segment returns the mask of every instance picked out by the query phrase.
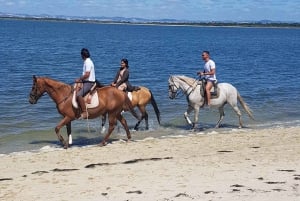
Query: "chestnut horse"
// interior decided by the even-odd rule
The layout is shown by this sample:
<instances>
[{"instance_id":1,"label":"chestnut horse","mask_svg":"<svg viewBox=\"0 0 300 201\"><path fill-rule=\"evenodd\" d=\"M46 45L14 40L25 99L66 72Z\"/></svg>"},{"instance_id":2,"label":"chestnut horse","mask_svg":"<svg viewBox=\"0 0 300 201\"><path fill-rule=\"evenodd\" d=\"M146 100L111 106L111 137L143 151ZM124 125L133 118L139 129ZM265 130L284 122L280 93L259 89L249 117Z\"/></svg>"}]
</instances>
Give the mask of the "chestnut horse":
<instances>
[{"instance_id":1,"label":"chestnut horse","mask_svg":"<svg viewBox=\"0 0 300 201\"><path fill-rule=\"evenodd\" d=\"M64 117L58 124L55 128L56 135L65 148L69 148L69 140L66 142L59 132L62 127L66 125L67 128L68 138L71 133L71 121L77 119L80 115L79 111L73 107L72 102L72 97L74 90L73 86L45 77L39 77L33 76L33 84L32 89L29 96L29 102L32 104L36 104L39 98L46 92L56 104L57 109L59 113ZM105 145L110 135L114 129L117 120L121 122L126 132L128 140L131 140L131 135L127 123L125 119L121 114L123 110L127 111L128 109L132 114L132 115L138 119L140 119L134 110L129 99L124 92L119 90L114 87L103 87L97 89L99 101L99 105L97 107L88 109L89 119L95 118L100 116L104 116L108 113L109 123L109 128L107 133L102 141L99 145Z\"/></svg>"},{"instance_id":2,"label":"chestnut horse","mask_svg":"<svg viewBox=\"0 0 300 201\"><path fill-rule=\"evenodd\" d=\"M150 102L154 109L158 123L160 124L160 112L158 108L157 104L152 93L148 88L142 86L138 87L141 89L133 91L131 93L132 99L131 97L131 102L133 106L133 107L137 107L141 113L141 118L136 124L134 128L134 130L138 130L140 124L143 119L145 119L145 126L147 131L149 129L148 116L146 109L147 104L149 104ZM102 127L103 129L106 121L106 116L102 116Z\"/></svg>"}]
</instances>

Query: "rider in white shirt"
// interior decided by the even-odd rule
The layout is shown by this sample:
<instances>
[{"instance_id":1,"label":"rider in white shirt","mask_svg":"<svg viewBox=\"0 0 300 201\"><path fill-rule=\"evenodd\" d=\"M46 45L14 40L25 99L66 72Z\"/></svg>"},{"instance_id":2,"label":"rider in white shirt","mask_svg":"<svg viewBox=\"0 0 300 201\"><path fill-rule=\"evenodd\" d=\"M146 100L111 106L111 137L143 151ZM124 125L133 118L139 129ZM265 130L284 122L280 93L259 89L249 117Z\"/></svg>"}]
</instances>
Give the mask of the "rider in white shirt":
<instances>
[{"instance_id":1,"label":"rider in white shirt","mask_svg":"<svg viewBox=\"0 0 300 201\"><path fill-rule=\"evenodd\" d=\"M216 78L216 66L214 61L210 59L209 51L203 51L202 54L202 60L206 61L205 62L204 66L204 70L202 73L201 71L196 74L203 76L204 76L207 81L206 86L206 87L207 105L210 106L211 100L211 96L210 91L212 88L214 83L217 79Z\"/></svg>"},{"instance_id":2,"label":"rider in white shirt","mask_svg":"<svg viewBox=\"0 0 300 201\"><path fill-rule=\"evenodd\" d=\"M81 77L75 80L76 83L81 82L83 83L83 87L78 91L77 96L77 100L80 106L82 111L81 116L81 118L86 119L88 116L86 109L85 103L83 98L89 91L92 87L96 80L95 77L95 71L93 62L90 58L90 54L88 50L89 49L83 48L81 51L81 56L84 62L82 75Z\"/></svg>"}]
</instances>

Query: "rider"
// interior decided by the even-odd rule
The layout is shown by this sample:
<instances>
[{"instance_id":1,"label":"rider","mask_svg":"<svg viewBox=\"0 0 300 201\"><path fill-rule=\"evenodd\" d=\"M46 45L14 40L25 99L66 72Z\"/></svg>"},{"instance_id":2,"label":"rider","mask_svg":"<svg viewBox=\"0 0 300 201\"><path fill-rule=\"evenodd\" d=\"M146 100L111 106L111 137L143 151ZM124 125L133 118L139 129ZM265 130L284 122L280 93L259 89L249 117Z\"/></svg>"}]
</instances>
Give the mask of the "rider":
<instances>
[{"instance_id":1,"label":"rider","mask_svg":"<svg viewBox=\"0 0 300 201\"><path fill-rule=\"evenodd\" d=\"M132 86L129 82L129 68L128 61L126 58L122 58L124 59L121 59L121 65L118 71L117 72L115 77L112 83L111 82L111 86L116 87L116 88L125 92L128 91L138 90L139 88L140 87L136 87Z\"/></svg>"},{"instance_id":2,"label":"rider","mask_svg":"<svg viewBox=\"0 0 300 201\"><path fill-rule=\"evenodd\" d=\"M82 88L78 91L77 96L77 100L80 106L82 111L81 116L82 119L86 119L88 116L86 109L85 102L83 98L89 91L92 87L95 82L95 71L93 62L90 58L90 54L87 48L82 48L81 52L81 56L83 60L84 61L83 66L82 76L75 80L76 83L82 82L83 84Z\"/></svg>"},{"instance_id":3,"label":"rider","mask_svg":"<svg viewBox=\"0 0 300 201\"><path fill-rule=\"evenodd\" d=\"M212 89L214 82L216 82L217 81L216 76L216 67L215 63L211 58L210 60L210 55L209 51L203 51L202 54L202 61L203 59L205 63L204 66L204 71L200 71L196 73L199 75L204 76L207 81L205 90L206 90L207 101L207 105L210 106L211 102L211 97L210 90Z\"/></svg>"}]
</instances>

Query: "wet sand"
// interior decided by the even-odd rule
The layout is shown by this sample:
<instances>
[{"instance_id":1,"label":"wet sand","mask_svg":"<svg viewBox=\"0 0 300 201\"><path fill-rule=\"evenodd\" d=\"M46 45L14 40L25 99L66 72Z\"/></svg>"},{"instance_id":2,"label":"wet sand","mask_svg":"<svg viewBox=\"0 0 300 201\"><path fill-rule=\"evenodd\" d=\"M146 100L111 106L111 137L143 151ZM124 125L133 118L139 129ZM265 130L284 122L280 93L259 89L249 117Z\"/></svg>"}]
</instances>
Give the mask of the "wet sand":
<instances>
[{"instance_id":1,"label":"wet sand","mask_svg":"<svg viewBox=\"0 0 300 201\"><path fill-rule=\"evenodd\" d=\"M117 201L121 200L157 200L161 201L172 200L220 200L241 201L254 200L291 201L300 200L300 128L275 128L261 130L239 129L230 134L218 134L213 132L209 134L184 137L157 139L149 139L142 141L126 143L120 142L108 145L104 147L93 146L81 148L73 147L69 149L47 150L34 153L15 153L8 155L1 155L0 172L0 200L113 200Z\"/></svg>"}]
</instances>

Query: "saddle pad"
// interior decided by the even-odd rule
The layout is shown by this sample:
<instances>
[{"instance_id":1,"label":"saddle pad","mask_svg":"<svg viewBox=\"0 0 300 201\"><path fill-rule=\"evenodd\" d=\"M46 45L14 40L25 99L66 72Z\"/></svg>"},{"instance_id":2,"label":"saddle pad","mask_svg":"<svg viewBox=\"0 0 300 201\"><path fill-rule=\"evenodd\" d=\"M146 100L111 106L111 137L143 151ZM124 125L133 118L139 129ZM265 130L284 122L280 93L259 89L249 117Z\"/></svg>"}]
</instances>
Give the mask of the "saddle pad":
<instances>
[{"instance_id":1,"label":"saddle pad","mask_svg":"<svg viewBox=\"0 0 300 201\"><path fill-rule=\"evenodd\" d=\"M87 108L94 108L98 106L99 104L98 92L96 91L92 96L91 100L89 104L87 104ZM90 97L90 94L89 94L85 96L84 99L86 102L87 100L89 95Z\"/></svg>"},{"instance_id":2,"label":"saddle pad","mask_svg":"<svg viewBox=\"0 0 300 201\"><path fill-rule=\"evenodd\" d=\"M86 104L87 108L94 108L98 106L99 104L98 92L97 91L92 95L91 102L90 104ZM77 109L78 108L78 104L76 100L76 97L77 93L75 90L73 94L72 103L73 107ZM85 102L87 103L88 96L90 96L90 94L87 94L84 98Z\"/></svg>"},{"instance_id":3,"label":"saddle pad","mask_svg":"<svg viewBox=\"0 0 300 201\"><path fill-rule=\"evenodd\" d=\"M221 88L217 87L217 94L212 93L214 92L214 88L213 86L210 92L211 92L211 99L218 98L220 94L220 89ZM200 84L200 93L203 98L204 96L204 91L203 86L202 88Z\"/></svg>"},{"instance_id":4,"label":"saddle pad","mask_svg":"<svg viewBox=\"0 0 300 201\"><path fill-rule=\"evenodd\" d=\"M132 100L132 92L128 92L128 94L127 95L131 102Z\"/></svg>"}]
</instances>

